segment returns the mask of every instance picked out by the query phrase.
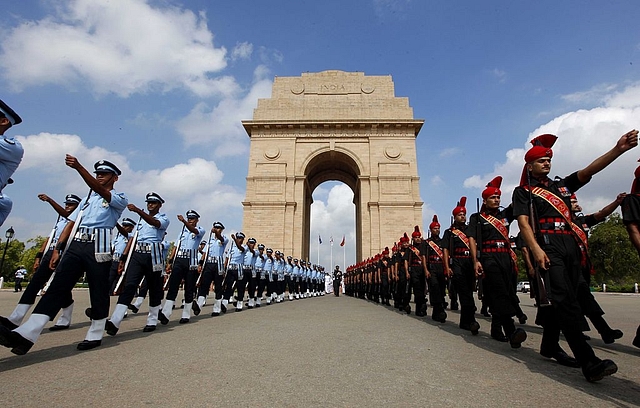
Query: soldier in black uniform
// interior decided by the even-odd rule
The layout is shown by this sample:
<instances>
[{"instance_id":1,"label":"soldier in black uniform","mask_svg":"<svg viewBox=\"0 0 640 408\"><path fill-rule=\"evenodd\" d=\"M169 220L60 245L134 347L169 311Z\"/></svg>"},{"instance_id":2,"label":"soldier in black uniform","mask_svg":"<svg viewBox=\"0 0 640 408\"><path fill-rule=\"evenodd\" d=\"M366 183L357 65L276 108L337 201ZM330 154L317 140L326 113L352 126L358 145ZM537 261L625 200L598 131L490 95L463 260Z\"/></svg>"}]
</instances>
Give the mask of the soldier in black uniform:
<instances>
[{"instance_id":1,"label":"soldier in black uniform","mask_svg":"<svg viewBox=\"0 0 640 408\"><path fill-rule=\"evenodd\" d=\"M428 283L429 293L429 299L432 306L432 319L439 322L444 323L447 317L445 309L445 297L446 282L443 261L444 254L440 245L441 240L440 235L440 225L438 221L437 215L434 215L432 222L429 226L430 236L426 241L426 249L425 256L427 264L427 268L429 273Z\"/></svg>"},{"instance_id":2,"label":"soldier in black uniform","mask_svg":"<svg viewBox=\"0 0 640 408\"><path fill-rule=\"evenodd\" d=\"M510 342L511 348L519 348L527 336L526 332L520 328L516 329L513 318L517 313L519 301L516 291L517 265L517 257L511 248L509 236L509 226L513 219L512 206L500 211L501 187L502 177L498 176L490 182L482 193L483 202L479 212L471 215L467 232L470 242L471 258L474 262L475 273L479 276L484 275L484 296L488 301L492 316L491 325L491 337L502 342Z\"/></svg>"},{"instance_id":3,"label":"soldier in black uniform","mask_svg":"<svg viewBox=\"0 0 640 408\"><path fill-rule=\"evenodd\" d=\"M341 288L342 276L342 271L340 271L339 266L337 264L333 273L333 283L334 295L338 297L339 297Z\"/></svg>"},{"instance_id":4,"label":"soldier in black uniform","mask_svg":"<svg viewBox=\"0 0 640 408\"><path fill-rule=\"evenodd\" d=\"M626 195L621 205L623 221L628 233L631 242L640 256L640 166L635 171L630 194ZM632 343L635 346L640 348L640 324L636 330L636 335Z\"/></svg>"},{"instance_id":5,"label":"soldier in black uniform","mask_svg":"<svg viewBox=\"0 0 640 408\"><path fill-rule=\"evenodd\" d=\"M416 305L415 315L421 317L426 315L427 306L425 298L426 294L426 281L429 277L429 273L426 266L426 260L425 256L426 250L419 227L416 225L412 234L413 243L409 246L408 261L410 276L409 284L404 304L409 305L412 289L414 294L414 301Z\"/></svg>"},{"instance_id":6,"label":"soldier in black uniform","mask_svg":"<svg viewBox=\"0 0 640 408\"><path fill-rule=\"evenodd\" d=\"M576 242L575 233L571 227L570 195L590 181L591 177L606 167L627 150L638 145L638 130L632 130L621 137L613 148L584 168L565 177L552 180L548 177L551 168L552 146L557 138L553 135L541 135L531 141L534 146L525 155L525 164L520 184L513 192L513 209L525 241L532 254L537 267L543 269L545 285L551 302L551 307L539 307L539 313L545 310L543 321L543 336L540 353L544 356L557 358L561 350L558 343L560 329L563 332L587 381L596 381L617 372L617 366L612 360L600 360L582 336L580 322L583 316L578 299L578 287L584 279L580 267L580 251Z\"/></svg>"},{"instance_id":7,"label":"soldier in black uniform","mask_svg":"<svg viewBox=\"0 0 640 408\"><path fill-rule=\"evenodd\" d=\"M378 271L380 282L380 292L381 300L384 305L390 306L390 294L389 290L390 286L391 260L389 256L390 252L388 247L385 248L381 255L380 259L378 263Z\"/></svg>"},{"instance_id":8,"label":"soldier in black uniform","mask_svg":"<svg viewBox=\"0 0 640 408\"><path fill-rule=\"evenodd\" d=\"M462 197L453 211L454 221L453 225L446 231L443 237L442 244L444 256L444 261L445 273L453 280L453 284L459 297L461 309L459 327L465 330L469 330L474 335L478 334L480 327L479 323L475 319L475 311L476 309L473 294L476 283L476 277L474 269L474 265L470 257L470 243L465 232L467 231L466 218L466 197Z\"/></svg>"},{"instance_id":9,"label":"soldier in black uniform","mask_svg":"<svg viewBox=\"0 0 640 408\"><path fill-rule=\"evenodd\" d=\"M398 303L398 310L404 310L407 314L411 314L411 308L407 301L407 289L410 277L408 261L409 255L409 248L410 240L406 233L400 238L400 245L396 254L396 271L397 281L396 292Z\"/></svg>"},{"instance_id":10,"label":"soldier in black uniform","mask_svg":"<svg viewBox=\"0 0 640 408\"><path fill-rule=\"evenodd\" d=\"M588 249L588 229L605 220L622 202L626 194L621 192L615 200L596 213L587 215L582 214L582 210L574 193L571 197L571 209L575 226L574 228L578 235L581 254L581 267L584 280L579 287L579 297L580 305L585 316L589 318L601 337L605 344L610 344L615 342L615 340L620 338L624 335L621 330L611 328L603 317L605 313L596 300L590 290L590 282L593 269L590 259Z\"/></svg>"}]
</instances>

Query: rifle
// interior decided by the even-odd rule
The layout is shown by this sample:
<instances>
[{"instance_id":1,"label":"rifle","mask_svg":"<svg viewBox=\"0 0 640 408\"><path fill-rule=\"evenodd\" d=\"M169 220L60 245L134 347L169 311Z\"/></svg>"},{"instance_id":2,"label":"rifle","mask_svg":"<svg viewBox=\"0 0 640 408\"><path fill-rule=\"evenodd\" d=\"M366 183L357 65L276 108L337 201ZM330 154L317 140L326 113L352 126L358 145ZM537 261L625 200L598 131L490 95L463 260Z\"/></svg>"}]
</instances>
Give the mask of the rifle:
<instances>
[{"instance_id":1,"label":"rifle","mask_svg":"<svg viewBox=\"0 0 640 408\"><path fill-rule=\"evenodd\" d=\"M131 245L129 246L129 250L122 273L119 278L113 292L113 296L117 294L123 281L132 255L135 250L135 246L137 242L137 239L141 221L142 221L142 217L140 217L136 226L136 230L132 239ZM142 280L141 283L142 285Z\"/></svg>"},{"instance_id":2,"label":"rifle","mask_svg":"<svg viewBox=\"0 0 640 408\"><path fill-rule=\"evenodd\" d=\"M545 285L544 281L540 272L540 266L536 262L532 255L532 251L529 251L530 261L534 265L535 277L538 288L539 302L538 301L540 307L545 307L551 305ZM527 169L527 178L529 197L529 223L535 239L538 240L537 220L533 199L533 195L531 190L530 173Z\"/></svg>"},{"instance_id":3,"label":"rifle","mask_svg":"<svg viewBox=\"0 0 640 408\"><path fill-rule=\"evenodd\" d=\"M60 215L58 215L56 222L49 235L45 245L44 247L45 249L45 254L48 250L49 246L50 246L56 231L57 227L57 223L58 223L60 219ZM42 288L38 293L39 296L44 294ZM48 286L50 282L48 281L46 285Z\"/></svg>"},{"instance_id":4,"label":"rifle","mask_svg":"<svg viewBox=\"0 0 640 408\"><path fill-rule=\"evenodd\" d=\"M482 218L480 210L479 198L476 199L477 214L476 243L476 256L477 262L481 262L482 254ZM484 293L483 286L483 277L481 274L478 278L477 288L478 290L478 299L482 301Z\"/></svg>"},{"instance_id":5,"label":"rifle","mask_svg":"<svg viewBox=\"0 0 640 408\"><path fill-rule=\"evenodd\" d=\"M89 204L89 199L93 191L90 188L88 194L85 200L86 202L81 208L74 222L71 232L69 236L68 241L62 253L59 258L58 263L55 269L47 282L44 287L40 292L41 295L44 295L50 286L56 274L56 272L63 258L70 246L74 238L77 231L83 215L84 211Z\"/></svg>"},{"instance_id":6,"label":"rifle","mask_svg":"<svg viewBox=\"0 0 640 408\"><path fill-rule=\"evenodd\" d=\"M202 275L203 275L207 260L209 251L211 238L214 231L210 231L209 237L207 241L207 248L205 252L203 257L203 261L202 268L198 276L198 278L196 282L196 287L199 287Z\"/></svg>"},{"instance_id":7,"label":"rifle","mask_svg":"<svg viewBox=\"0 0 640 408\"><path fill-rule=\"evenodd\" d=\"M181 246L181 239L183 235L186 226L184 223L180 234L178 240L176 247L175 245L174 255L171 262L172 266L177 256ZM163 290L166 290L168 286L169 282L169 276L168 276L163 286ZM179 281L178 284L180 283Z\"/></svg>"}]
</instances>

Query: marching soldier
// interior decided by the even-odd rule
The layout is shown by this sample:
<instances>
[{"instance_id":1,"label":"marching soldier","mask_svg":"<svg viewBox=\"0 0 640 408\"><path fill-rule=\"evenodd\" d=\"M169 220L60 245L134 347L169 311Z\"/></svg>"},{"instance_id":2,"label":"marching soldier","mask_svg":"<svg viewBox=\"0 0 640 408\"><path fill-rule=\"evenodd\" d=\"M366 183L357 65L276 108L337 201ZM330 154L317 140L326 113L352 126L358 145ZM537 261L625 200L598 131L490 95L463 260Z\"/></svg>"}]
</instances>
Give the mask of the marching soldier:
<instances>
[{"instance_id":1,"label":"marching soldier","mask_svg":"<svg viewBox=\"0 0 640 408\"><path fill-rule=\"evenodd\" d=\"M338 264L336 266L333 273L333 285L334 295L339 298L340 293L340 289L342 278L342 273Z\"/></svg>"},{"instance_id":2,"label":"marching soldier","mask_svg":"<svg viewBox=\"0 0 640 408\"><path fill-rule=\"evenodd\" d=\"M241 231L236 234L231 234L232 244L229 251L229 256L227 259L226 271L227 271L224 284L224 297L222 301L222 312L226 313L228 305L234 293L234 285L238 280L242 281L242 267L244 258L244 254L247 248L244 244L245 235ZM240 305L240 311L242 308L242 298L238 297L238 302Z\"/></svg>"},{"instance_id":3,"label":"marching soldier","mask_svg":"<svg viewBox=\"0 0 640 408\"><path fill-rule=\"evenodd\" d=\"M113 187L121 172L114 164L107 161L99 161L94 166L95 178L85 169L75 157L66 154L65 164L76 170L92 191L89 195L69 218L76 220L67 224L61 234L51 257L50 267L56 271L50 286L38 303L28 320L12 331L0 325L0 344L11 349L13 353L20 355L27 353L39 337L45 325L59 312L68 294L85 271L89 285L93 320L84 341L77 345L78 350L88 350L100 346L109 309L109 293L108 278L111 258L110 249L110 233L128 202L125 194L116 192ZM61 258L58 251L63 251L68 246Z\"/></svg>"},{"instance_id":4,"label":"marching soldier","mask_svg":"<svg viewBox=\"0 0 640 408\"><path fill-rule=\"evenodd\" d=\"M588 245L588 232L590 228L606 219L622 202L626 195L625 193L620 193L615 200L596 213L587 215L582 214L582 209L578 203L577 197L574 193L570 199L574 225L573 228L579 240L579 246L581 253L581 266L584 282L581 282L579 289L579 297L580 305L585 316L589 318L601 337L605 344L611 344L623 336L623 332L618 329L612 329L603 317L605 313L596 300L590 290L590 282L593 269L589 256Z\"/></svg>"},{"instance_id":5,"label":"marching soldier","mask_svg":"<svg viewBox=\"0 0 640 408\"><path fill-rule=\"evenodd\" d=\"M428 283L429 291L429 298L433 308L432 313L432 319L439 322L444 323L447 317L445 309L445 297L446 281L443 262L444 254L440 245L440 225L436 214L433 218L429 226L430 235L426 242L426 247L425 256L429 273Z\"/></svg>"},{"instance_id":6,"label":"marching soldier","mask_svg":"<svg viewBox=\"0 0 640 408\"><path fill-rule=\"evenodd\" d=\"M635 171L630 193L626 196L621 204L623 222L625 226L632 244L640 256L640 165ZM635 337L632 344L640 349L640 324L636 331Z\"/></svg>"},{"instance_id":7,"label":"marching soldier","mask_svg":"<svg viewBox=\"0 0 640 408\"><path fill-rule=\"evenodd\" d=\"M377 269L380 281L380 292L381 300L384 305L390 306L390 292L391 264L391 260L389 256L390 252L388 247L385 247L380 258Z\"/></svg>"},{"instance_id":8,"label":"marching soldier","mask_svg":"<svg viewBox=\"0 0 640 408\"><path fill-rule=\"evenodd\" d=\"M184 225L180 235L176 241L169 259L173 260L170 270L168 264L166 269L169 274L168 290L166 295L165 302L160 314L168 320L171 315L179 289L181 282L184 281L184 295L185 303L179 323L184 324L190 322L191 312L192 308L195 315L199 315L201 309L197 302L194 301L193 296L196 284L196 273L198 265L198 250L199 244L205 233L205 230L197 225L201 216L194 210L190 210L186 212L186 220L181 214L177 215L178 220Z\"/></svg>"},{"instance_id":9,"label":"marching soldier","mask_svg":"<svg viewBox=\"0 0 640 408\"><path fill-rule=\"evenodd\" d=\"M267 248L266 251L267 257L266 257L263 269L263 279L265 280L266 290L265 296L266 298L266 304L270 305L273 299L273 293L275 293L274 283L274 270L273 272L274 264L273 251L271 248Z\"/></svg>"},{"instance_id":10,"label":"marching soldier","mask_svg":"<svg viewBox=\"0 0 640 408\"><path fill-rule=\"evenodd\" d=\"M76 195L72 194L68 194L65 198L64 207L60 206L57 202L45 194L39 194L38 198L42 201L49 203L58 214L57 220L47 241L43 242L42 246L36 256L34 264L34 273L29 283L23 293L15 309L8 318L0 316L0 323L7 328L12 330L18 327L33 304L34 304L39 292L43 289L53 273L53 269L50 268L49 262L60 235L69 221L68 217L75 210L82 199ZM62 313L55 325L48 329L52 331L63 330L69 328L73 309L73 299L72 294L70 291L62 303Z\"/></svg>"},{"instance_id":11,"label":"marching soldier","mask_svg":"<svg viewBox=\"0 0 640 408\"><path fill-rule=\"evenodd\" d=\"M127 310L143 278L147 284L149 297L149 311L143 332L151 332L155 330L159 319L162 324L168 324L168 319L160 312L163 293L163 281L162 274L164 262L162 241L170 222L165 213L159 213L164 201L155 191L146 195L145 199L147 212L131 203L126 207L141 218L137 224L135 237L129 240L123 254L120 259L119 273L124 275L124 289L120 295L115 309L110 319L106 324L106 333L112 336L116 335Z\"/></svg>"},{"instance_id":12,"label":"marching soldier","mask_svg":"<svg viewBox=\"0 0 640 408\"><path fill-rule=\"evenodd\" d=\"M470 257L470 242L466 234L467 227L466 222L466 197L462 197L452 212L454 219L453 225L445 232L442 242L445 272L451 279L459 298L461 309L460 316L459 327L465 330L469 330L473 335L477 335L481 326L475 319L475 304L473 294L476 282L476 277L474 269L474 265Z\"/></svg>"},{"instance_id":13,"label":"marching soldier","mask_svg":"<svg viewBox=\"0 0 640 408\"><path fill-rule=\"evenodd\" d=\"M484 298L488 299L491 310L491 337L502 342L509 342L512 348L520 348L527 336L526 332L520 328L516 329L513 318L517 313L519 299L515 290L517 274L517 257L511 248L508 228L514 218L511 205L501 212L500 208L502 176L498 176L490 182L482 193L482 206L479 212L471 215L467 234L469 238L471 258L474 265L476 276L483 277Z\"/></svg>"},{"instance_id":14,"label":"marching soldier","mask_svg":"<svg viewBox=\"0 0 640 408\"><path fill-rule=\"evenodd\" d=\"M430 276L426 266L425 251L419 226L416 225L412 234L412 242L409 247L408 262L410 279L406 296L405 304L409 306L412 288L414 295L414 300L416 307L415 316L426 316L426 312L427 306L425 300L426 279Z\"/></svg>"},{"instance_id":15,"label":"marching soldier","mask_svg":"<svg viewBox=\"0 0 640 408\"><path fill-rule=\"evenodd\" d=\"M223 234L224 225L219 221L213 223L208 242L206 244L206 248L200 261L202 265L201 280L198 292L197 304L199 308L203 307L212 281L214 286L215 299L211 316L219 316L222 310L223 287L225 271L224 266L225 261L224 256L225 250L230 240Z\"/></svg>"},{"instance_id":16,"label":"marching soldier","mask_svg":"<svg viewBox=\"0 0 640 408\"><path fill-rule=\"evenodd\" d=\"M396 264L398 281L397 286L397 290L398 308L405 311L407 314L411 314L411 308L407 300L407 289L410 279L409 264L408 266L410 240L405 232L399 241L401 243L397 253L397 260Z\"/></svg>"},{"instance_id":17,"label":"marching soldier","mask_svg":"<svg viewBox=\"0 0 640 408\"><path fill-rule=\"evenodd\" d=\"M262 293L263 294L266 284L266 276L264 276L264 267L267 257L265 253L265 245L261 243L258 246L258 253L255 258L254 270L255 274L254 285L255 290L254 297L254 303L256 308L261 306Z\"/></svg>"},{"instance_id":18,"label":"marching soldier","mask_svg":"<svg viewBox=\"0 0 640 408\"><path fill-rule=\"evenodd\" d=\"M14 125L20 124L22 120L19 115L0 99L0 135L4 136L0 141L0 225L1 227L12 209L12 200L2 191L7 185L13 183L11 177L21 162L24 152L22 145L15 138L11 138L4 135L6 131Z\"/></svg>"},{"instance_id":19,"label":"marching soldier","mask_svg":"<svg viewBox=\"0 0 640 408\"><path fill-rule=\"evenodd\" d=\"M570 196L587 183L597 173L606 167L622 154L638 144L638 130L632 130L621 137L613 148L584 168L564 178L552 180L548 177L551 167L552 147L557 137L553 135L541 135L532 140L533 147L525 154L525 163L520 184L513 192L513 209L525 241L534 258L536 265L544 275L544 280L551 303L551 307L538 307L539 313L544 313L543 336L540 354L544 356L566 361L566 353L561 357L562 352L558 343L560 329L563 332L587 381L597 381L618 371L614 361L599 359L582 336L580 322L583 317L577 297L577 290L583 279L580 267L580 252L571 225Z\"/></svg>"},{"instance_id":20,"label":"marching soldier","mask_svg":"<svg viewBox=\"0 0 640 408\"><path fill-rule=\"evenodd\" d=\"M238 300L236 311L242 311L243 306L245 290L248 289L248 294L249 298L248 307L253 309L254 303L254 291L252 290L255 259L258 251L255 250L256 240L254 237L247 240L245 248L242 270L242 277L239 276L237 284Z\"/></svg>"},{"instance_id":21,"label":"marching soldier","mask_svg":"<svg viewBox=\"0 0 640 408\"><path fill-rule=\"evenodd\" d=\"M293 300L293 295L294 291L293 284L293 265L292 256L287 256L287 261L285 267L285 280L284 282L285 286L285 290L288 291L288 298L290 301Z\"/></svg>"}]
</instances>

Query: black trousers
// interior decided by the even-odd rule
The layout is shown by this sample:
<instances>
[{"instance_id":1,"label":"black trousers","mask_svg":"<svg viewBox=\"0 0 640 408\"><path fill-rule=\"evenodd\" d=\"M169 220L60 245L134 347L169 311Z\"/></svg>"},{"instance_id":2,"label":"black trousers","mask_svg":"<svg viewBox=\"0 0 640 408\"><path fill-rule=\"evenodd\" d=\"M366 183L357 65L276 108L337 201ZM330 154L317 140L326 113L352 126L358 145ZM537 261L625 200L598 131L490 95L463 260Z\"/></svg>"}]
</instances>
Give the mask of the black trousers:
<instances>
[{"instance_id":1,"label":"black trousers","mask_svg":"<svg viewBox=\"0 0 640 408\"><path fill-rule=\"evenodd\" d=\"M292 294L296 291L295 290L291 276L287 275L285 275L284 286L285 286L285 290L287 290L289 294Z\"/></svg>"},{"instance_id":2,"label":"black trousers","mask_svg":"<svg viewBox=\"0 0 640 408\"><path fill-rule=\"evenodd\" d=\"M438 267L432 264L429 269L430 273L430 276L428 280L429 298L430 302L434 309L432 313L438 313L444 310L445 297L444 296L444 290L446 287L446 280L442 266Z\"/></svg>"},{"instance_id":3,"label":"black trousers","mask_svg":"<svg viewBox=\"0 0 640 408\"><path fill-rule=\"evenodd\" d=\"M222 299L223 295L224 272L219 266L218 262L210 263L208 262L203 265L202 276L198 290L197 297L201 296L205 297L208 295L210 286L213 281L214 286L215 298L216 300Z\"/></svg>"},{"instance_id":4,"label":"black trousers","mask_svg":"<svg viewBox=\"0 0 640 408\"><path fill-rule=\"evenodd\" d=\"M164 294L163 287L163 282L162 271L154 271L152 263L151 254L147 253L142 253L135 251L132 255L125 273L125 287L118 299L118 304L129 305L133 299L140 284L144 277L148 288L149 302L149 307L155 307L160 305ZM93 319L99 319L94 314ZM92 314L94 313L92 308Z\"/></svg>"},{"instance_id":5,"label":"black trousers","mask_svg":"<svg viewBox=\"0 0 640 408\"><path fill-rule=\"evenodd\" d=\"M49 264L53 250L48 250L43 256L40 263L31 280L24 290L18 303L21 304L28 304L30 305L35 303L37 296L41 289L43 289L53 272L49 267ZM72 292L70 291L62 300L62 309L70 306L73 302Z\"/></svg>"},{"instance_id":6,"label":"black trousers","mask_svg":"<svg viewBox=\"0 0 640 408\"><path fill-rule=\"evenodd\" d=\"M255 270L253 269L246 269L245 271L246 289L249 300L250 299L255 297L255 295L257 287L257 275Z\"/></svg>"},{"instance_id":7,"label":"black trousers","mask_svg":"<svg viewBox=\"0 0 640 408\"><path fill-rule=\"evenodd\" d=\"M466 257L464 258L454 258L453 263L453 284L457 294L461 308L460 319L460 325L470 324L475 321L475 303L473 293L475 288L476 282L475 272L470 257Z\"/></svg>"},{"instance_id":8,"label":"black trousers","mask_svg":"<svg viewBox=\"0 0 640 408\"><path fill-rule=\"evenodd\" d=\"M194 297L196 280L197 280L197 274L195 270L190 269L190 263L188 258L184 258L176 257L173 262L172 271L169 277L168 288L166 296L167 300L175 301L182 281L184 280L184 297L185 303L191 303Z\"/></svg>"},{"instance_id":9,"label":"black trousers","mask_svg":"<svg viewBox=\"0 0 640 408\"><path fill-rule=\"evenodd\" d=\"M257 276L257 288L256 297L260 299L267 288L268 280L268 272L260 271L258 275Z\"/></svg>"},{"instance_id":10,"label":"black trousers","mask_svg":"<svg viewBox=\"0 0 640 408\"><path fill-rule=\"evenodd\" d=\"M409 305L411 297L412 291L414 296L414 301L416 305L416 311L420 311L426 303L425 300L425 295L426 283L424 273L422 267L410 267L410 277L408 289L405 298L404 305Z\"/></svg>"},{"instance_id":11,"label":"black trousers","mask_svg":"<svg viewBox=\"0 0 640 408\"><path fill-rule=\"evenodd\" d=\"M113 261L112 261L109 273L109 280L110 294L114 294L119 277L118 272L119 260L115 260Z\"/></svg>"},{"instance_id":12,"label":"black trousers","mask_svg":"<svg viewBox=\"0 0 640 408\"><path fill-rule=\"evenodd\" d=\"M72 289L85 272L89 288L90 301L92 310L92 318L96 320L107 318L109 311L109 293L108 278L111 261L98 263L95 258L94 243L90 242L71 241L56 270L56 274L51 284L34 309L33 314L47 314L52 320L62 308L66 306Z\"/></svg>"}]
</instances>

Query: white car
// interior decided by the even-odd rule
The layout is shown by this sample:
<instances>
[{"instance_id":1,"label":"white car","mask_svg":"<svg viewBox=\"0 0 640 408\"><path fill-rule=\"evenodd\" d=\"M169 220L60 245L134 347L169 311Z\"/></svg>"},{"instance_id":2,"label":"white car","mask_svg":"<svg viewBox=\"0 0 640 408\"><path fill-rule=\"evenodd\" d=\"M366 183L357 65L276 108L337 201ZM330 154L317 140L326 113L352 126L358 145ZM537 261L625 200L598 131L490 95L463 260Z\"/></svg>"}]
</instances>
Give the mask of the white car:
<instances>
[{"instance_id":1,"label":"white car","mask_svg":"<svg viewBox=\"0 0 640 408\"><path fill-rule=\"evenodd\" d=\"M518 282L516 290L519 292L526 293L530 291L530 283L527 281L520 281L522 282Z\"/></svg>"}]
</instances>

